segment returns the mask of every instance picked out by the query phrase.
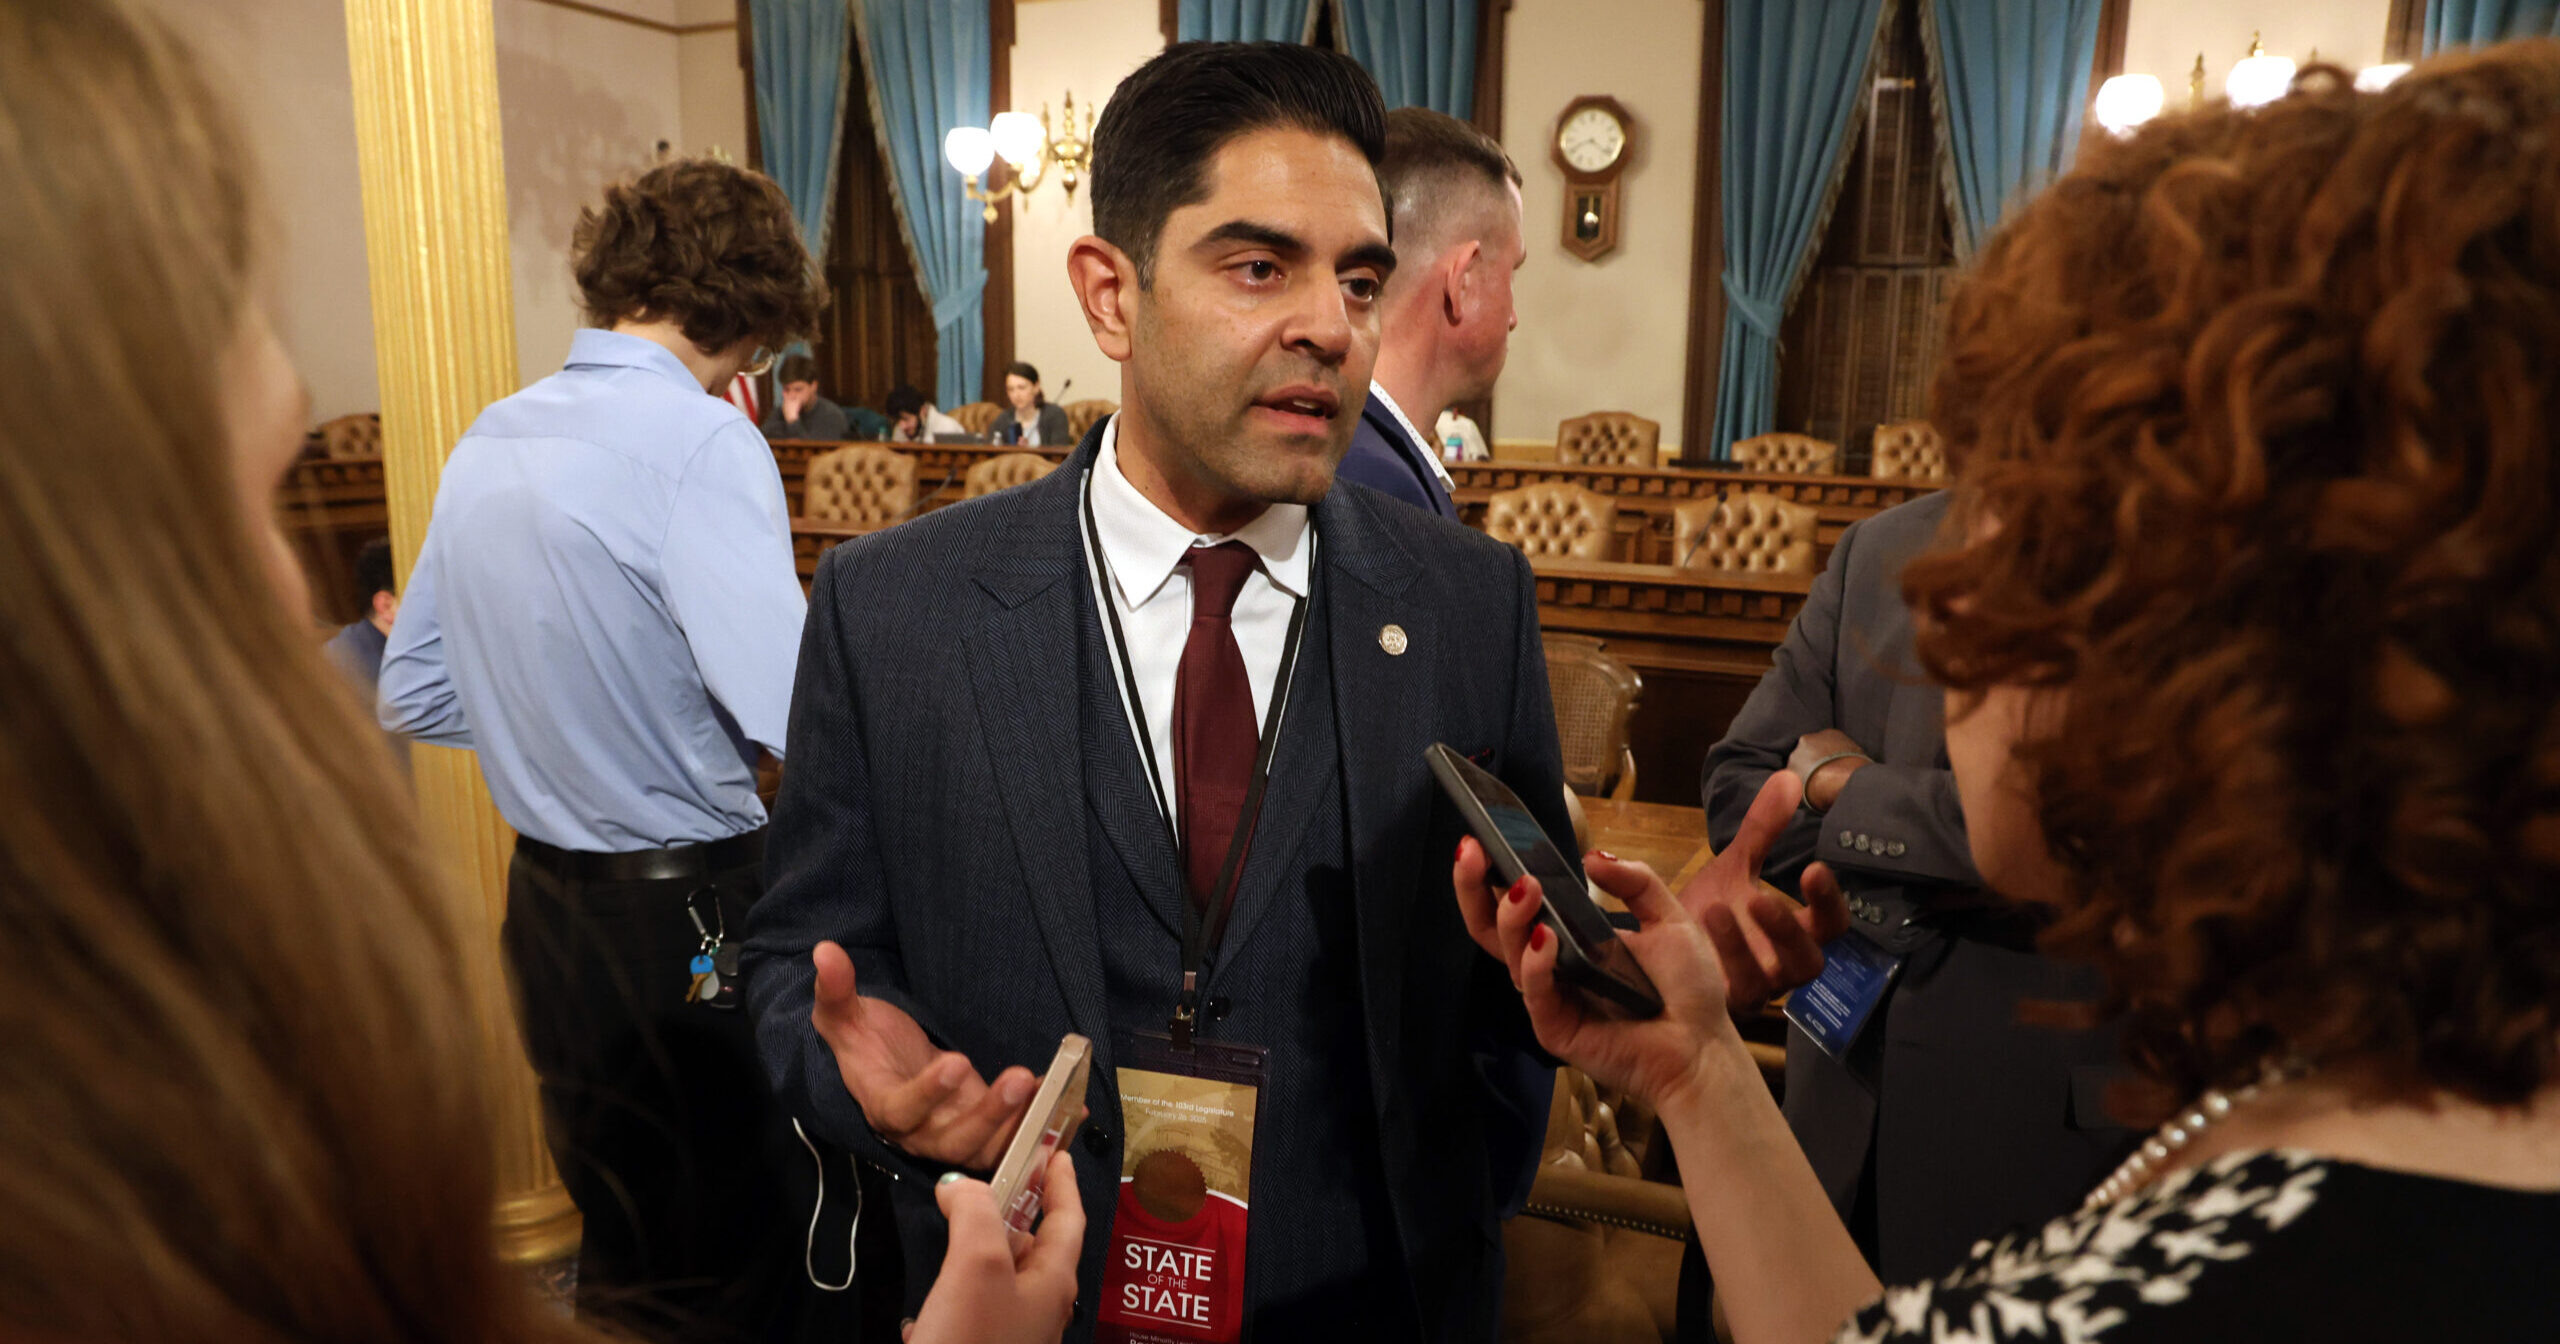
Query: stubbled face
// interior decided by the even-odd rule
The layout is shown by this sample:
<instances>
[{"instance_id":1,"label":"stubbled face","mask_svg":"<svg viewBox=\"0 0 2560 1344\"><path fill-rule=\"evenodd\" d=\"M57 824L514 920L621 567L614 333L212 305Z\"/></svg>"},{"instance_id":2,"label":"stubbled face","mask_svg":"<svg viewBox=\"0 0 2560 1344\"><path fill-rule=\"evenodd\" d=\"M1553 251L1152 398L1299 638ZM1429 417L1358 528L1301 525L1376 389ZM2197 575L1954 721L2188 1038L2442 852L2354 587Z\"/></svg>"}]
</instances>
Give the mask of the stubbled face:
<instances>
[{"instance_id":1,"label":"stubbled face","mask_svg":"<svg viewBox=\"0 0 2560 1344\"><path fill-rule=\"evenodd\" d=\"M221 415L241 514L251 528L276 594L297 615L310 611L310 596L304 574L276 523L275 490L297 456L310 411L309 394L262 310L251 309L225 358Z\"/></svg>"},{"instance_id":2,"label":"stubbled face","mask_svg":"<svg viewBox=\"0 0 2560 1344\"><path fill-rule=\"evenodd\" d=\"M1209 168L1207 200L1172 211L1158 240L1152 287L1138 293L1124 378L1126 400L1166 441L1160 469L1232 500L1313 503L1326 493L1357 422L1378 350L1381 290L1395 264L1375 172L1353 143L1296 129L1266 129L1235 138L1220 149Z\"/></svg>"},{"instance_id":3,"label":"stubbled face","mask_svg":"<svg viewBox=\"0 0 2560 1344\"><path fill-rule=\"evenodd\" d=\"M1506 363L1510 333L1518 326L1513 284L1514 274L1527 258L1519 187L1505 183L1504 223L1486 236L1473 280L1475 302L1468 307L1466 319L1451 336L1456 362L1466 377L1456 401L1473 401L1490 395Z\"/></svg>"},{"instance_id":4,"label":"stubbled face","mask_svg":"<svg viewBox=\"0 0 2560 1344\"><path fill-rule=\"evenodd\" d=\"M1039 394L1039 385L1018 375L1008 374L1005 381L1006 394L1010 405L1017 411L1027 411L1032 409Z\"/></svg>"},{"instance_id":5,"label":"stubbled face","mask_svg":"<svg viewBox=\"0 0 2560 1344\"><path fill-rule=\"evenodd\" d=\"M1977 870L1989 888L2013 899L2057 901L2068 891L2068 876L2052 857L2038 819L2036 802L2022 768L2012 760L2012 749L2028 734L2030 724L2061 709L2056 692L2003 686L1977 696L1950 690L1945 699L1947 749Z\"/></svg>"}]
</instances>

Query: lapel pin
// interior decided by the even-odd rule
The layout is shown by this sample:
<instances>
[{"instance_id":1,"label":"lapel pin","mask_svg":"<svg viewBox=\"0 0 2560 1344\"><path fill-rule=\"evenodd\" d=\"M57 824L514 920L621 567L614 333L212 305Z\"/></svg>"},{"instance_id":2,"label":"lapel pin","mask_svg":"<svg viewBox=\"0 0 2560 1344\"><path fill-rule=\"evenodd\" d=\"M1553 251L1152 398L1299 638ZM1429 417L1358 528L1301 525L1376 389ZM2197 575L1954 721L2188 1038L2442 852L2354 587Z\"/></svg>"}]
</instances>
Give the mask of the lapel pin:
<instances>
[{"instance_id":1,"label":"lapel pin","mask_svg":"<svg viewBox=\"0 0 2560 1344\"><path fill-rule=\"evenodd\" d=\"M1389 656L1400 656L1408 649L1409 642L1406 632L1398 625L1390 623L1382 627L1378 636L1379 645Z\"/></svg>"}]
</instances>

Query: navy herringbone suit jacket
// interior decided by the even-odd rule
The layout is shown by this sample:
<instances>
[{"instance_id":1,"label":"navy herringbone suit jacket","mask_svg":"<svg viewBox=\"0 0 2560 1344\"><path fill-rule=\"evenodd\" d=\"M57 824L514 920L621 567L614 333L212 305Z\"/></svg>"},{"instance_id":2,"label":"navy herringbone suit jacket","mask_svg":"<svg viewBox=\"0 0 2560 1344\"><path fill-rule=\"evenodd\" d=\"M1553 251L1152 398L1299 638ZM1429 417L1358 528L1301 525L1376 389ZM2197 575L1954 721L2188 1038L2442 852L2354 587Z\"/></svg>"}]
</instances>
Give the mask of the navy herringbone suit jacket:
<instances>
[{"instance_id":1,"label":"navy herringbone suit jacket","mask_svg":"<svg viewBox=\"0 0 2560 1344\"><path fill-rule=\"evenodd\" d=\"M1073 1340L1090 1335L1121 1162L1114 1036L1127 1027L1159 1031L1171 1000L1172 956L1161 994L1121 1003L1108 991L1096 896L1128 874L1096 871L1092 820L1099 816L1130 873L1148 862L1123 836L1163 835L1143 790L1094 790L1095 777L1142 778L1125 721L1093 740L1130 758L1110 772L1090 769L1081 728L1090 677L1108 675L1079 526L1080 483L1097 456L1099 426L1058 473L837 547L819 568L794 696L789 758L766 849L767 892L749 924L748 995L768 1069L788 1103L836 1140L895 1171L910 1304L920 1302L940 1261L943 1232L927 1169L872 1136L812 1025L809 949L828 938L848 948L863 992L906 1008L938 1042L967 1053L985 1077L1016 1063L1040 1070L1068 1030L1096 1041L1087 1138L1073 1153L1090 1219ZM1426 1339L1490 1340L1501 1286L1496 1193L1525 1180L1535 1146L1488 1142L1488 1116L1546 1101L1489 1094L1483 1043L1534 1050L1515 991L1465 933L1446 883L1461 824L1429 775L1422 749L1440 739L1489 762L1558 835L1569 834L1531 572L1519 554L1457 524L1422 520L1367 488L1340 482L1312 511L1331 704L1283 731L1333 733L1333 752L1280 754L1269 794L1321 798L1346 845L1355 991L1376 1154L1344 1154L1346 1166L1382 1174L1391 1231ZM1253 940L1289 937L1293 912L1282 906L1248 933ZM1287 778L1290 758L1335 761L1336 779ZM1249 879L1234 918L1240 934L1257 919ZM1405 631L1405 652L1391 656L1379 636L1390 623Z\"/></svg>"}]
</instances>

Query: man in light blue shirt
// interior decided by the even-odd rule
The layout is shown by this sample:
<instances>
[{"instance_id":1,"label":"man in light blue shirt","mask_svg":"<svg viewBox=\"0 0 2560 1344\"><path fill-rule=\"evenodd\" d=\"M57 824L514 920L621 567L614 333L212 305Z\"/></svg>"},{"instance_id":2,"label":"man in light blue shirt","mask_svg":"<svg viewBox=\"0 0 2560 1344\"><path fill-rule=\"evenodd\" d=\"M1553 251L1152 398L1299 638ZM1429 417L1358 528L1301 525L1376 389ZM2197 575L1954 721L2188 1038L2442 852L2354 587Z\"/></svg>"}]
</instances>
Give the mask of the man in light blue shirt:
<instances>
[{"instance_id":1,"label":"man in light blue shirt","mask_svg":"<svg viewBox=\"0 0 2560 1344\"><path fill-rule=\"evenodd\" d=\"M796 575L784 491L768 441L736 408L713 395L758 356L812 330L822 296L783 197L769 178L721 163L677 160L614 188L580 220L574 268L588 316L561 371L484 410L444 466L431 523L380 669L379 712L384 726L427 742L475 750L499 812L518 831L503 938L557 1165L584 1218L578 1306L658 1338L715 1341L845 1337L841 1300L810 1292L801 1268L809 1205L789 1188L809 1173L787 1120L764 1087L732 980L747 910L762 891L758 753L780 757L805 603Z\"/></svg>"}]
</instances>

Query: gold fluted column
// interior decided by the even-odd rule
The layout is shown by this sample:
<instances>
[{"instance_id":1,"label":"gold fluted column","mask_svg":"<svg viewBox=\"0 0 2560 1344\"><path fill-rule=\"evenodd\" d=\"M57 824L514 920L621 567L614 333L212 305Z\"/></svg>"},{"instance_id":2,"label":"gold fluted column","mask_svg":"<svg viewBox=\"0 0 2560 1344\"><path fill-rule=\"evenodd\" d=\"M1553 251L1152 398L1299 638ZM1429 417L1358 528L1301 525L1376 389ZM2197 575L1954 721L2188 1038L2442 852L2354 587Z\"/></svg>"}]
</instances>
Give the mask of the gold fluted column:
<instances>
[{"instance_id":1,"label":"gold fluted column","mask_svg":"<svg viewBox=\"0 0 2560 1344\"><path fill-rule=\"evenodd\" d=\"M446 453L485 405L516 391L516 366L492 8L488 0L346 0L392 537L403 575L415 565ZM429 839L450 861L482 956L475 958L475 1002L488 1042L498 1123L499 1230L502 1253L524 1263L558 1258L577 1243L577 1215L548 1160L533 1079L524 1057L498 963L496 934L505 906L505 869L514 837L491 803L472 754L418 745L412 749L413 774Z\"/></svg>"}]
</instances>

